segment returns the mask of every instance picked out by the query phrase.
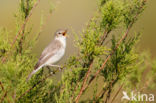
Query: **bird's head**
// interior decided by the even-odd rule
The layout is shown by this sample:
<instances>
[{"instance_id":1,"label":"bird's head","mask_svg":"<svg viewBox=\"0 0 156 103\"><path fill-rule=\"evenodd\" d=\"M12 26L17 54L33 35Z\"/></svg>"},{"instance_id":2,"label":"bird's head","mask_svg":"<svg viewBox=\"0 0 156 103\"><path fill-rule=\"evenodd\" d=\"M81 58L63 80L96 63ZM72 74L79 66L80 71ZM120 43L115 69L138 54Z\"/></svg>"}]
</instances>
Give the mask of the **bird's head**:
<instances>
[{"instance_id":1,"label":"bird's head","mask_svg":"<svg viewBox=\"0 0 156 103\"><path fill-rule=\"evenodd\" d=\"M63 30L62 28L62 30L58 30L55 34L56 38L61 38L59 37L63 38L61 37L66 38L67 33L67 29Z\"/></svg>"}]
</instances>

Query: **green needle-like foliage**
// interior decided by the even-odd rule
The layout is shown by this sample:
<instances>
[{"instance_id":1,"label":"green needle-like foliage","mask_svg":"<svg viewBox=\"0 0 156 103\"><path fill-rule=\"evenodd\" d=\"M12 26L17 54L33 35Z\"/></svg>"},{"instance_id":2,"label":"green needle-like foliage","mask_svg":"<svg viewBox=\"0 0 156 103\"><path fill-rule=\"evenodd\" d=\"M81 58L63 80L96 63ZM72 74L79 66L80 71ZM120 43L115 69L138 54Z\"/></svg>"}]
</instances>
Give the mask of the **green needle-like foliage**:
<instances>
[{"instance_id":1,"label":"green needle-like foliage","mask_svg":"<svg viewBox=\"0 0 156 103\"><path fill-rule=\"evenodd\" d=\"M130 91L136 89L139 91L144 85L147 91L150 89L154 90L154 88L156 85L155 75L156 71L156 62L152 60L148 54L144 52L142 53L136 49L136 45L140 38L140 34L128 33L144 9L146 4L146 0L98 0L99 5L96 13L93 18L89 21L86 27L81 34L75 34L78 35L75 42L76 47L79 51L77 55L69 57L63 67L62 76L60 81L54 82L52 76L57 75L58 70L57 69L52 72L55 74L44 72L45 68L41 70L32 77L30 81L26 82L26 79L30 72L34 69L34 65L36 64L37 60L36 56L32 53L32 49L36 43L41 30L37 34L34 38L30 37L31 31L32 33L33 26L26 25L32 11L37 0L20 0L19 11L15 14L16 20L16 34L15 43L11 41L13 37L9 36L13 34L6 29L0 28L0 60L1 58L0 67L0 102L5 103L15 103L13 102L22 103L76 103L108 103L111 99L112 95L118 86L122 83L124 84L124 89ZM146 86L141 83L143 78L144 79L147 80ZM149 71L147 74L143 73L147 70ZM41 26L43 25L43 21L41 19ZM120 103L120 101L115 101L115 103ZM20 33L19 32L21 28L22 24L22 29ZM6 59L3 61L4 57ZM52 10L49 11L52 13Z\"/></svg>"}]
</instances>

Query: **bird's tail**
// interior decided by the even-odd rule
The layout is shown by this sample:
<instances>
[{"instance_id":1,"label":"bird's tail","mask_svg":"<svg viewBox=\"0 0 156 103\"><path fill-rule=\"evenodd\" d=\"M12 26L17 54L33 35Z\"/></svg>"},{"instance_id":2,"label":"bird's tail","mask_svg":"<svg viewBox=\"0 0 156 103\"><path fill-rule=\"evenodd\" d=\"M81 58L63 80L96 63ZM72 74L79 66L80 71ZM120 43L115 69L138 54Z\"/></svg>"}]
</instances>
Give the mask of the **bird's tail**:
<instances>
[{"instance_id":1,"label":"bird's tail","mask_svg":"<svg viewBox=\"0 0 156 103\"><path fill-rule=\"evenodd\" d=\"M34 74L42 68L44 66L40 66L40 67L34 69L29 75L30 76L28 76L26 81L29 81L33 74Z\"/></svg>"}]
</instances>

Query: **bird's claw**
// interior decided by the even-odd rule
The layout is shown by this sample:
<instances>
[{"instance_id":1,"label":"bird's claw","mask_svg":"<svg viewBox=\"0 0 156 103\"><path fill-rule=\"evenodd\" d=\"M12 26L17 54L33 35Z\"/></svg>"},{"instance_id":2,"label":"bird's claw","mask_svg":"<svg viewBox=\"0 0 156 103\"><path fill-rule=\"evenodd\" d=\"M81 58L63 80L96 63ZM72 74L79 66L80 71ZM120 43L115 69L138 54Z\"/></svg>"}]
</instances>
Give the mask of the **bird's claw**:
<instances>
[{"instance_id":1,"label":"bird's claw","mask_svg":"<svg viewBox=\"0 0 156 103\"><path fill-rule=\"evenodd\" d=\"M59 71L62 71L63 69L64 68L60 66L59 69Z\"/></svg>"}]
</instances>

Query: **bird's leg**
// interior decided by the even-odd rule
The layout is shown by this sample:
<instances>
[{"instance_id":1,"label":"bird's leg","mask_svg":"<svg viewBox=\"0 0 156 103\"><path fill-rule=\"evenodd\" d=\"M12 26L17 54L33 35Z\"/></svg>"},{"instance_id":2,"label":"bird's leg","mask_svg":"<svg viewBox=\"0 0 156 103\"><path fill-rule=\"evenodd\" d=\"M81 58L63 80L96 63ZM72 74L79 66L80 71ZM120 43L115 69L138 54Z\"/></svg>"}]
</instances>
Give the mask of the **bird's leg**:
<instances>
[{"instance_id":1,"label":"bird's leg","mask_svg":"<svg viewBox=\"0 0 156 103\"><path fill-rule=\"evenodd\" d=\"M56 67L58 67L61 72L61 66L57 65L49 64L49 66Z\"/></svg>"}]
</instances>

